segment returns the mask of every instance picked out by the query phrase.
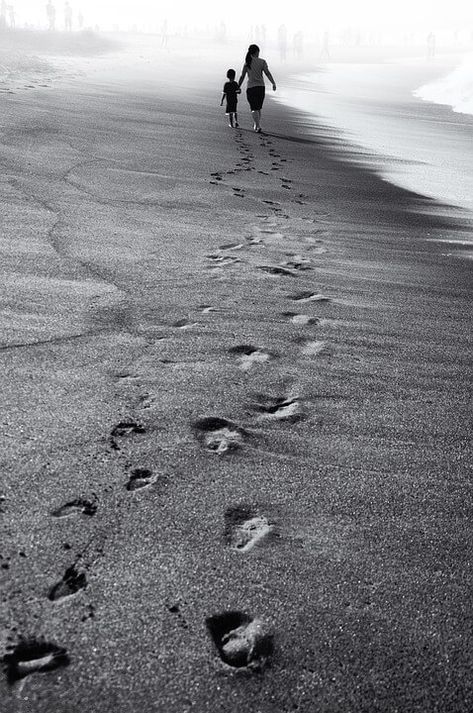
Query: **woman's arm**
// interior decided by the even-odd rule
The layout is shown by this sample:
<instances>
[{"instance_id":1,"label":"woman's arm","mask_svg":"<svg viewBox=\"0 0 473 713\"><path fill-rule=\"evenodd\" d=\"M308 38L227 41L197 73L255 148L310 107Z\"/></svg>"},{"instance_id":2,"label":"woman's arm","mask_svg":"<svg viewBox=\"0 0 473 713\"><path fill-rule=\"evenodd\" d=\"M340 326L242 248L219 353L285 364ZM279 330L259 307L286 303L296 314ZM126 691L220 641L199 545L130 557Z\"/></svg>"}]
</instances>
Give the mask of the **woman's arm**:
<instances>
[{"instance_id":1,"label":"woman's arm","mask_svg":"<svg viewBox=\"0 0 473 713\"><path fill-rule=\"evenodd\" d=\"M273 91L276 91L276 84L272 75L268 67L266 62L265 62L263 67L263 71L264 73L272 84Z\"/></svg>"},{"instance_id":2,"label":"woman's arm","mask_svg":"<svg viewBox=\"0 0 473 713\"><path fill-rule=\"evenodd\" d=\"M243 82L245 77L248 72L248 69L246 64L245 64L242 70L242 72L240 78L238 82L239 87L241 87L241 85Z\"/></svg>"}]
</instances>

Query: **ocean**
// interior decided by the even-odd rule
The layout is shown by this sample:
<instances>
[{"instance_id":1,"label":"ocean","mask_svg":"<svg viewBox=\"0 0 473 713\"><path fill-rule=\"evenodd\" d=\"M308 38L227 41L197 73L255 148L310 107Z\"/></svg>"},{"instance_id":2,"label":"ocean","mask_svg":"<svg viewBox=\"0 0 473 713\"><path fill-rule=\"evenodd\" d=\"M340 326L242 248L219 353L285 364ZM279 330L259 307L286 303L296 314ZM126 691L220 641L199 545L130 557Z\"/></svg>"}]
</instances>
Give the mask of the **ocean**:
<instances>
[{"instance_id":1,"label":"ocean","mask_svg":"<svg viewBox=\"0 0 473 713\"><path fill-rule=\"evenodd\" d=\"M300 111L306 128L325 126L340 145L341 149L349 152L351 160L358 160L375 169L388 181L466 212L473 219L473 55L457 59L454 66L450 57L437 58L429 63L424 59L405 59L381 63L354 64L330 63L322 65L318 71L297 75L278 95L278 100Z\"/></svg>"}]
</instances>

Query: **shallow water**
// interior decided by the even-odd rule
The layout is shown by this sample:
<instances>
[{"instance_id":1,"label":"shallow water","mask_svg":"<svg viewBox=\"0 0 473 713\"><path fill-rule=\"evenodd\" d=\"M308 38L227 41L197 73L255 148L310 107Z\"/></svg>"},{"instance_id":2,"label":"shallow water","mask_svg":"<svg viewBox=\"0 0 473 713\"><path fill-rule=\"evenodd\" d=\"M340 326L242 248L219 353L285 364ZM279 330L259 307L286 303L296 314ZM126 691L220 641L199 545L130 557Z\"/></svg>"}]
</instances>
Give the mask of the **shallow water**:
<instances>
[{"instance_id":1,"label":"shallow water","mask_svg":"<svg viewBox=\"0 0 473 713\"><path fill-rule=\"evenodd\" d=\"M423 84L434 81L448 71L445 64L431 65L424 61L406 60L402 62L379 64L340 64L326 65L316 72L295 77L292 82L279 96L279 100L304 112L320 125L320 120L331 128L355 150L355 157L377 169L386 180L418 193L473 212L473 115L455 113L450 106L431 103L413 95L414 91Z\"/></svg>"}]
</instances>

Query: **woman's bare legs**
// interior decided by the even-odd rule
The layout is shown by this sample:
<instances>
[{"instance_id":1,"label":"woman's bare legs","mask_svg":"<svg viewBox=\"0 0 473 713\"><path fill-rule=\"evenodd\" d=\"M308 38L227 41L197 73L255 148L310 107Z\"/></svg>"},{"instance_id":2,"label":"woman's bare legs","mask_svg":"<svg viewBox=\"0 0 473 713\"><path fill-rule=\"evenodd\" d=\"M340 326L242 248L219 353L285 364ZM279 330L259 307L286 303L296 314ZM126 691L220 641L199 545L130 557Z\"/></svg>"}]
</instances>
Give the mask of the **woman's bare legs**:
<instances>
[{"instance_id":1,"label":"woman's bare legs","mask_svg":"<svg viewBox=\"0 0 473 713\"><path fill-rule=\"evenodd\" d=\"M256 132L259 128L260 130L261 111L259 110L252 110L252 114L254 122L254 129Z\"/></svg>"}]
</instances>

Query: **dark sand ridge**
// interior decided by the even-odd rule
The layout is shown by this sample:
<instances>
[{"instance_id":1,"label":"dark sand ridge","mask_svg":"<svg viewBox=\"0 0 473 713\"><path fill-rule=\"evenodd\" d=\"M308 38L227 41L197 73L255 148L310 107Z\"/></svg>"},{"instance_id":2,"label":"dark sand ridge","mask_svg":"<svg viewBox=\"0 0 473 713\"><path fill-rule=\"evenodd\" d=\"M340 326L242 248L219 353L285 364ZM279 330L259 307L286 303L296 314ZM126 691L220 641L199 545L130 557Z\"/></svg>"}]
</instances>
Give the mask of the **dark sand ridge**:
<instances>
[{"instance_id":1,"label":"dark sand ridge","mask_svg":"<svg viewBox=\"0 0 473 713\"><path fill-rule=\"evenodd\" d=\"M215 118L215 95L196 84L182 96L166 87L106 90L84 81L70 87L7 98L1 147L4 229L2 260L6 277L2 325L3 415L2 512L2 648L16 646L19 636L42 637L68 650L69 666L27 677L23 688L0 683L5 711L71 711L304 711L471 711L471 533L471 486L467 479L469 318L467 261L424 239L436 232L447 238L456 228L429 203L390 186L359 167L336 161L325 131L317 142L304 139L300 118L268 103L264 125L278 128L273 137L227 131ZM205 619L228 610L244 612L265 622L275 636L271 665L260 674L224 666L207 630ZM273 531L247 549L244 520ZM205 447L226 444L240 446L219 455ZM229 420L229 424L198 421L207 417ZM68 505L81 497L90 506Z\"/></svg>"}]
</instances>

